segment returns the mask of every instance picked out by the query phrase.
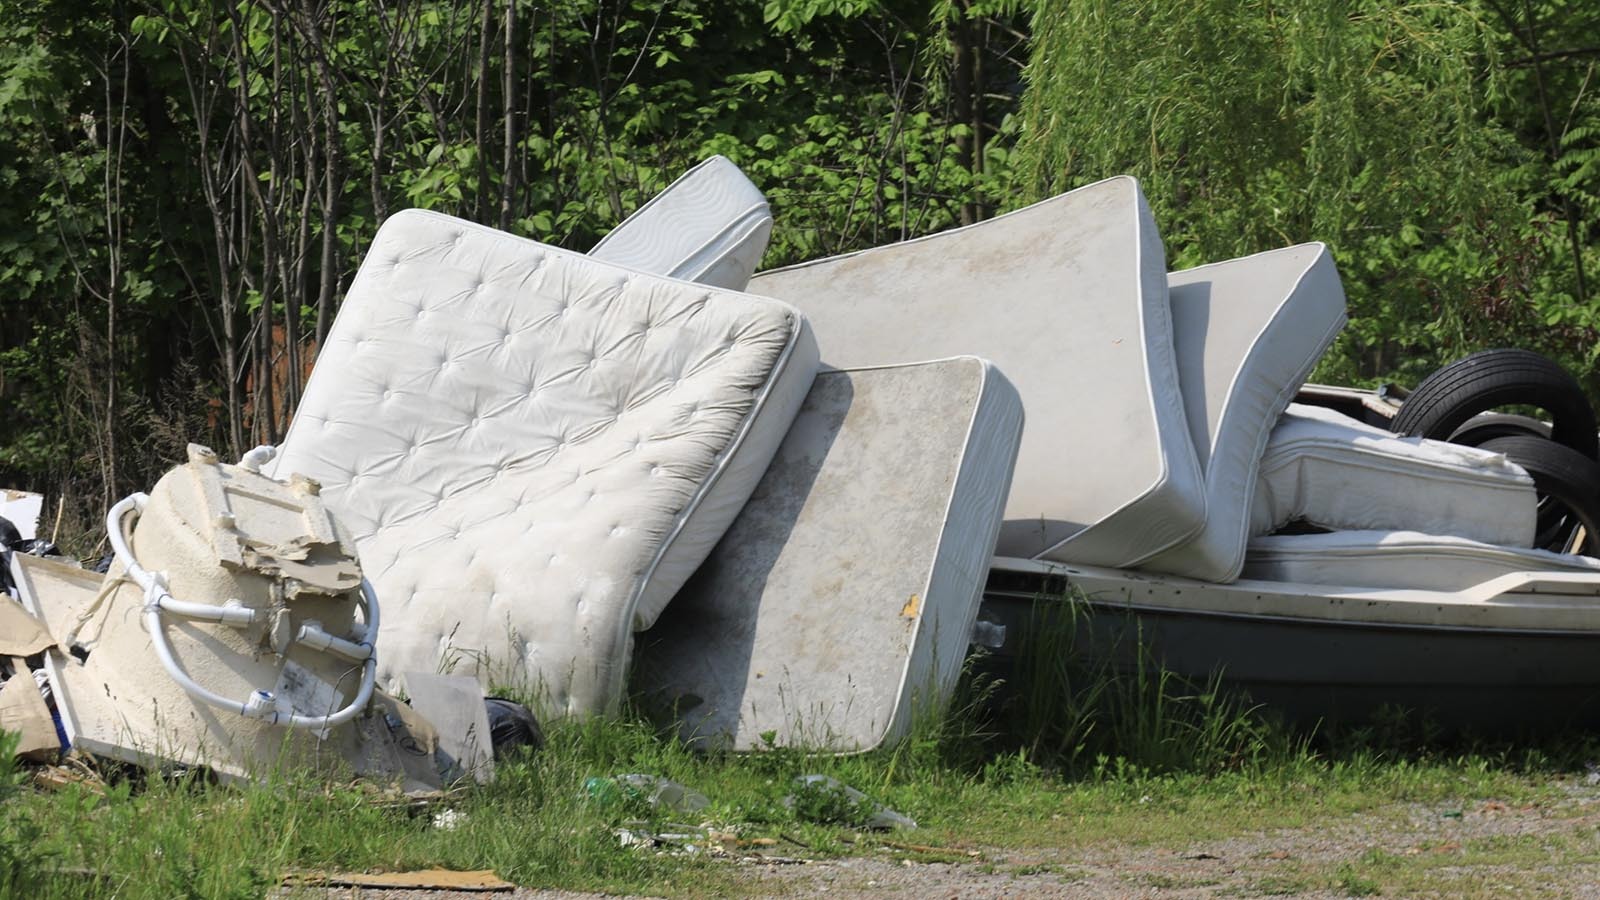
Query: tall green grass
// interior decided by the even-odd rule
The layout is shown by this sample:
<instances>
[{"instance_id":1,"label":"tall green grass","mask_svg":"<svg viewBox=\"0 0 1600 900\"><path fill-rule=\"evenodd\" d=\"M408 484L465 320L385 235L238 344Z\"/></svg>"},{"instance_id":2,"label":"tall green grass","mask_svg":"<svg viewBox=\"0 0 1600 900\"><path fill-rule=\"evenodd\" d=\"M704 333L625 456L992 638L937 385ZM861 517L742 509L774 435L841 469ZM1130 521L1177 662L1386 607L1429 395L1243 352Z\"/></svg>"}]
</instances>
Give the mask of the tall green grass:
<instances>
[{"instance_id":1,"label":"tall green grass","mask_svg":"<svg viewBox=\"0 0 1600 900\"><path fill-rule=\"evenodd\" d=\"M907 738L869 753L840 757L784 746L744 755L692 752L635 711L611 720L549 722L546 749L501 763L493 785L468 787L450 803L454 825L434 821L441 808L401 804L368 785L332 785L292 771L243 787L220 786L195 775L127 777L112 769L104 796L80 788L50 794L31 787L0 741L0 898L262 897L291 869L394 870L423 867L492 868L502 877L526 886L664 894L738 893L734 870L699 854L624 847L617 830L656 831L687 816L636 802L597 802L583 786L589 778L639 773L668 777L705 793L713 804L684 823L743 838L776 839L775 853L815 855L861 852L853 810L812 803L786 804L799 774L829 774L922 823L918 843L1119 840L1258 827L1257 816L1272 815L1289 827L1316 810L1335 815L1396 797L1420 800L1526 790L1544 773L1569 770L1593 744L1444 756L1434 751L1383 747L1376 732L1343 746L1315 745L1219 687L1218 679L1189 684L1159 667L1133 621L1093 620L1082 602L1041 597L1014 667L1001 673L981 657L971 662L947 715L921 718Z\"/></svg>"},{"instance_id":2,"label":"tall green grass","mask_svg":"<svg viewBox=\"0 0 1600 900\"><path fill-rule=\"evenodd\" d=\"M1165 669L1153 653L1134 614L1098 611L1076 594L1035 596L1027 625L1016 638L1019 645L1008 666L985 665L981 658L971 668L964 689L969 702L957 708L962 715L980 717L986 724L973 730L991 736L991 744L1070 777L1102 776L1107 770L1208 773L1295 761L1312 752L1305 735L1297 735L1247 698L1225 689L1220 670L1197 684Z\"/></svg>"}]
</instances>

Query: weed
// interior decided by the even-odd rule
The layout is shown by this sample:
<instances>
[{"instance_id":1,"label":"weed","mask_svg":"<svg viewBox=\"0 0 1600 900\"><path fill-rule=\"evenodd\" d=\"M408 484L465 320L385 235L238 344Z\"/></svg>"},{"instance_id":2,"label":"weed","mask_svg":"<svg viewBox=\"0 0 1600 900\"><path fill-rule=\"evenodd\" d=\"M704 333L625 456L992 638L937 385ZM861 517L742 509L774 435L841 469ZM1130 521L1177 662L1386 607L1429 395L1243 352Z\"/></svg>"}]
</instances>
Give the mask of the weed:
<instances>
[{"instance_id":1,"label":"weed","mask_svg":"<svg viewBox=\"0 0 1600 900\"><path fill-rule=\"evenodd\" d=\"M1224 690L1220 671L1199 685L1185 680L1164 667L1135 614L1098 611L1080 594L1072 590L1035 596L1009 669L993 665L980 673L988 682L975 681L968 694L989 701L979 707L991 716L990 728L972 731L1002 737L998 744L1011 748L1036 765L1075 775L1167 771L1218 771L1256 767L1309 753L1307 739L1294 735L1237 694ZM1008 690L995 690L999 680L1005 680Z\"/></svg>"},{"instance_id":2,"label":"weed","mask_svg":"<svg viewBox=\"0 0 1600 900\"><path fill-rule=\"evenodd\" d=\"M1376 895L1381 892L1381 885L1376 881L1360 873L1357 868L1348 863L1344 863L1339 866L1335 873L1335 886L1349 896L1359 897Z\"/></svg>"}]
</instances>

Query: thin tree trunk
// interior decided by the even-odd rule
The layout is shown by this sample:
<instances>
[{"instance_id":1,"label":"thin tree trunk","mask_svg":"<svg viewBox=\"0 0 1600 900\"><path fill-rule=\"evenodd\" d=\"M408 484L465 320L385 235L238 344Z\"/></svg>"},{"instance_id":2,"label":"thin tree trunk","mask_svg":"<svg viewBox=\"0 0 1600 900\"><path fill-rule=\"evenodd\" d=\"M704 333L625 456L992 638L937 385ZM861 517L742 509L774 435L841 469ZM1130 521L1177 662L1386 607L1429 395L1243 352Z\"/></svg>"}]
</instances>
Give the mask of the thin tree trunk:
<instances>
[{"instance_id":1,"label":"thin tree trunk","mask_svg":"<svg viewBox=\"0 0 1600 900\"><path fill-rule=\"evenodd\" d=\"M517 187L515 161L516 137L518 132L516 120L517 109L514 47L516 0L505 0L503 46L502 99L504 122L501 199L497 226L502 230L509 230Z\"/></svg>"}]
</instances>

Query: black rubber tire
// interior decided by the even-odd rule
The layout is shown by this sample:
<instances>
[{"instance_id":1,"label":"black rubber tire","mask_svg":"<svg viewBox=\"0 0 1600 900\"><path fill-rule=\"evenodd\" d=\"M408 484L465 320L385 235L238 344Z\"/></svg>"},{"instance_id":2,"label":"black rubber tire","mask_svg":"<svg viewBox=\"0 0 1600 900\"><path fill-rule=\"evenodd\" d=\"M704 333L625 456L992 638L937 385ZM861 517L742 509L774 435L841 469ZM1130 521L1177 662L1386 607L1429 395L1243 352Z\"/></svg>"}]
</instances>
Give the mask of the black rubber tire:
<instances>
[{"instance_id":1,"label":"black rubber tire","mask_svg":"<svg viewBox=\"0 0 1600 900\"><path fill-rule=\"evenodd\" d=\"M1532 436L1549 440L1551 429L1550 424L1528 416L1498 413L1481 413L1469 419L1449 437L1449 442L1476 447L1493 438L1509 436ZM1538 507L1535 546L1544 547L1563 545L1577 525L1577 520L1563 503L1546 496L1540 496Z\"/></svg>"},{"instance_id":2,"label":"black rubber tire","mask_svg":"<svg viewBox=\"0 0 1600 900\"><path fill-rule=\"evenodd\" d=\"M1476 352L1432 373L1410 394L1389 426L1397 434L1446 440L1473 416L1505 405L1529 405L1543 409L1551 415L1553 441L1573 449L1592 460L1600 456L1600 437L1596 433L1595 415L1577 381L1559 365L1538 353L1517 349L1495 349Z\"/></svg>"},{"instance_id":3,"label":"black rubber tire","mask_svg":"<svg viewBox=\"0 0 1600 900\"><path fill-rule=\"evenodd\" d=\"M1584 528L1586 533L1585 544L1592 548L1600 537L1600 463L1564 445L1537 437L1516 435L1493 438L1480 445L1482 449L1505 454L1512 461L1528 471L1540 495L1563 504ZM1561 546L1539 546L1543 549L1565 550L1566 534L1560 536ZM1551 542L1551 536L1541 534L1539 541ZM1583 548L1572 548L1574 552L1581 552Z\"/></svg>"},{"instance_id":4,"label":"black rubber tire","mask_svg":"<svg viewBox=\"0 0 1600 900\"><path fill-rule=\"evenodd\" d=\"M1481 413L1470 418L1449 436L1449 442L1476 447L1490 439L1508 436L1531 436L1549 440L1551 435L1551 426L1547 423L1529 416L1499 413Z\"/></svg>"}]
</instances>

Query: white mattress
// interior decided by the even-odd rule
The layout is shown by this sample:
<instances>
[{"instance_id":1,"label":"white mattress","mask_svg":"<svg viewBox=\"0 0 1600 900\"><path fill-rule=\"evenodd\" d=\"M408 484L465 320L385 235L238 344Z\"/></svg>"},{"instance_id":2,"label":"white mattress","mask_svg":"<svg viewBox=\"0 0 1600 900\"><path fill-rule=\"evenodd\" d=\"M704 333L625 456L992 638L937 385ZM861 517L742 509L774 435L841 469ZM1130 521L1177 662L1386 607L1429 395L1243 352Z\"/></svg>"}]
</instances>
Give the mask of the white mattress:
<instances>
[{"instance_id":1,"label":"white mattress","mask_svg":"<svg viewBox=\"0 0 1600 900\"><path fill-rule=\"evenodd\" d=\"M1342 531L1323 534L1266 536L1252 539L1243 575L1247 578L1279 582L1443 591L1463 590L1505 575L1526 572L1571 572L1600 574L1600 560L1531 549L1496 546L1461 538L1402 531Z\"/></svg>"},{"instance_id":2,"label":"white mattress","mask_svg":"<svg viewBox=\"0 0 1600 900\"><path fill-rule=\"evenodd\" d=\"M767 466L816 373L816 350L802 317L781 302L650 276L434 213L407 210L388 219L369 250L323 349L274 470L303 473L320 481L328 504L354 534L362 563L383 604L380 675L390 685L408 670L471 672L487 683L545 691L550 713L602 711L619 699L633 629L646 628L725 530Z\"/></svg>"},{"instance_id":3,"label":"white mattress","mask_svg":"<svg viewBox=\"0 0 1600 900\"><path fill-rule=\"evenodd\" d=\"M1243 563L1259 462L1272 428L1295 393L1345 323L1345 301L1340 280L1326 247L1314 242L1174 273L1169 278L1179 376L1189 431L1205 475L1206 518L1203 529L1190 540L1145 561L1144 568L1223 583L1237 577Z\"/></svg>"},{"instance_id":4,"label":"white mattress","mask_svg":"<svg viewBox=\"0 0 1600 900\"><path fill-rule=\"evenodd\" d=\"M644 272L651 272L733 290L743 290L760 262L774 223L765 197L731 161L717 154L695 166L613 229L589 252L592 257Z\"/></svg>"},{"instance_id":5,"label":"white mattress","mask_svg":"<svg viewBox=\"0 0 1600 900\"><path fill-rule=\"evenodd\" d=\"M1022 431L1023 408L1015 388L988 362L969 357L915 364L820 373L768 473L715 552L641 642L639 684L676 715L685 740L740 750L758 749L768 743L837 752L867 750L907 733L916 714L938 715L961 671Z\"/></svg>"},{"instance_id":6,"label":"white mattress","mask_svg":"<svg viewBox=\"0 0 1600 900\"><path fill-rule=\"evenodd\" d=\"M1491 544L1530 547L1536 530L1537 494L1530 476L1502 454L1423 438L1403 438L1322 407L1291 404L1273 431L1261 463L1251 517L1251 534L1266 535L1297 519L1331 530L1403 530L1432 534L1446 534Z\"/></svg>"},{"instance_id":7,"label":"white mattress","mask_svg":"<svg viewBox=\"0 0 1600 900\"><path fill-rule=\"evenodd\" d=\"M999 543L1002 554L1114 565L1127 565L1189 537L1204 521L1203 484L1186 428L1173 351L1163 248L1137 181L1123 176L1091 185L991 220L933 236L758 274L750 289L791 301L811 319L831 366L858 367L972 353L992 359L1015 383L1030 411Z\"/></svg>"}]
</instances>

